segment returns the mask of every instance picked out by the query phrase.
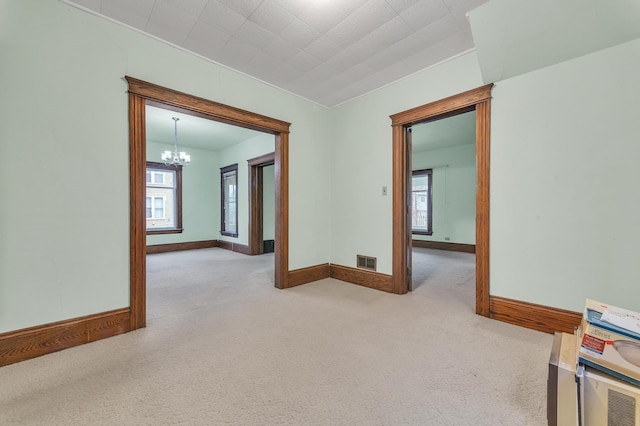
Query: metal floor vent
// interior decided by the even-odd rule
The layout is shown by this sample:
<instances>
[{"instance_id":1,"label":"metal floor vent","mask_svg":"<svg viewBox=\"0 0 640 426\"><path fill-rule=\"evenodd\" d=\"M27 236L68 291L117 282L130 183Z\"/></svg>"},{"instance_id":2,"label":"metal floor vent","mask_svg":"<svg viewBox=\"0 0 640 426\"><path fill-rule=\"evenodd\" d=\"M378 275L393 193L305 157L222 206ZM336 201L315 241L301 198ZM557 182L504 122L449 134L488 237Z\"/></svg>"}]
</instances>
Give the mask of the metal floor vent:
<instances>
[{"instance_id":1,"label":"metal floor vent","mask_svg":"<svg viewBox=\"0 0 640 426\"><path fill-rule=\"evenodd\" d=\"M357 256L357 267L374 271L376 271L377 258L368 256L358 255Z\"/></svg>"}]
</instances>

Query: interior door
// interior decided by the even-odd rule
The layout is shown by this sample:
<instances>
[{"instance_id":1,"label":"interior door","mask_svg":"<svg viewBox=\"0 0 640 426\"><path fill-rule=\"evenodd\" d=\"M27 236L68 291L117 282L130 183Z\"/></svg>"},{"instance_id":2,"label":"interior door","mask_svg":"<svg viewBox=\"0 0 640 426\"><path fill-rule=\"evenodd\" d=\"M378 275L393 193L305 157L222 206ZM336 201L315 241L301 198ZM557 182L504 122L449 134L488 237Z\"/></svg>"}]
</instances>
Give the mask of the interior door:
<instances>
[{"instance_id":1,"label":"interior door","mask_svg":"<svg viewBox=\"0 0 640 426\"><path fill-rule=\"evenodd\" d=\"M406 247L407 273L406 277L407 281L407 287L408 291L413 291L412 280L412 212L413 200L412 191L413 187L412 182L412 130L410 126L408 126L405 131L406 149L405 155L406 167L406 219L407 226L406 233Z\"/></svg>"}]
</instances>

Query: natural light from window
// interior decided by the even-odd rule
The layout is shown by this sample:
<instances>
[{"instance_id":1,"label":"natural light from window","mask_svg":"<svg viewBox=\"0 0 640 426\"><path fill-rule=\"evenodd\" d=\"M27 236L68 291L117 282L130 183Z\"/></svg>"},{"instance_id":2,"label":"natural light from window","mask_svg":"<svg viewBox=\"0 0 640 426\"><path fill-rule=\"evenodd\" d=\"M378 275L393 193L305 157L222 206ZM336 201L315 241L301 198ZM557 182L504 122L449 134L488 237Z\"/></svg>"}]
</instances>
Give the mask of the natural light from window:
<instances>
[{"instance_id":1,"label":"natural light from window","mask_svg":"<svg viewBox=\"0 0 640 426\"><path fill-rule=\"evenodd\" d=\"M412 182L412 233L432 235L432 222L431 217L432 213L431 202L431 185L432 169L413 171Z\"/></svg>"},{"instance_id":2,"label":"natural light from window","mask_svg":"<svg viewBox=\"0 0 640 426\"><path fill-rule=\"evenodd\" d=\"M146 174L146 230L176 229L177 204L176 201L176 171L172 170L163 170L147 167Z\"/></svg>"}]
</instances>

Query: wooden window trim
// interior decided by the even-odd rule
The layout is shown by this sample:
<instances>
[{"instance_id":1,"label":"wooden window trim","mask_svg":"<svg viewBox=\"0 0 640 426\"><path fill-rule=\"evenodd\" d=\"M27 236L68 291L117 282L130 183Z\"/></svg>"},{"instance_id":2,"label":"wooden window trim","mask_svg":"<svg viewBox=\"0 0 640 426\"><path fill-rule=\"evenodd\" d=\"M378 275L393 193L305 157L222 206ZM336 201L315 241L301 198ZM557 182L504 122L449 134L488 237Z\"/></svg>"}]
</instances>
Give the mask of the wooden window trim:
<instances>
[{"instance_id":1,"label":"wooden window trim","mask_svg":"<svg viewBox=\"0 0 640 426\"><path fill-rule=\"evenodd\" d=\"M239 191L238 178L239 178L238 171L238 163L220 168L220 197L221 201L220 206L220 234L226 236L237 238L238 236L238 209L239 196L238 189ZM236 232L230 232L226 231L225 214L224 180L224 174L229 172L235 172L236 180L236 205L235 214Z\"/></svg>"},{"instance_id":2,"label":"wooden window trim","mask_svg":"<svg viewBox=\"0 0 640 426\"><path fill-rule=\"evenodd\" d=\"M146 229L146 224L145 222L146 235L153 235L172 234L183 233L182 215L182 170L183 166L179 165L168 165L158 162L146 161L145 171L149 168L173 171L175 172L176 180L176 225L174 228L160 229Z\"/></svg>"},{"instance_id":3,"label":"wooden window trim","mask_svg":"<svg viewBox=\"0 0 640 426\"><path fill-rule=\"evenodd\" d=\"M418 176L425 175L429 176L428 181L428 186L427 191L428 195L427 206L428 216L427 231L417 231L412 228L412 234L417 235L422 235L431 236L433 233L433 223L432 219L433 215L432 192L433 169L422 169L420 170L412 170L412 176Z\"/></svg>"}]
</instances>

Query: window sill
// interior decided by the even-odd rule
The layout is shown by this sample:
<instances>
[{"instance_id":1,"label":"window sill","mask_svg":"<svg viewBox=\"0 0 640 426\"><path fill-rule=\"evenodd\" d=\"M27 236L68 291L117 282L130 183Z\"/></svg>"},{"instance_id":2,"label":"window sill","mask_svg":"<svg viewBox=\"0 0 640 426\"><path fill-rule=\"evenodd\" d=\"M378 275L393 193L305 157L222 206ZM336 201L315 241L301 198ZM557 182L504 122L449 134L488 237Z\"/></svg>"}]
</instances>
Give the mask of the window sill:
<instances>
[{"instance_id":1,"label":"window sill","mask_svg":"<svg viewBox=\"0 0 640 426\"><path fill-rule=\"evenodd\" d=\"M148 230L146 231L146 235L150 235L169 234L174 234L181 233L183 232L183 228L174 228L172 229L158 229Z\"/></svg>"},{"instance_id":2,"label":"window sill","mask_svg":"<svg viewBox=\"0 0 640 426\"><path fill-rule=\"evenodd\" d=\"M233 233L225 232L221 231L220 234L224 236L232 237L236 238L238 237L238 233Z\"/></svg>"},{"instance_id":3,"label":"window sill","mask_svg":"<svg viewBox=\"0 0 640 426\"><path fill-rule=\"evenodd\" d=\"M412 234L417 235L425 235L429 236L433 235L433 232L431 231L414 231L416 230L412 231Z\"/></svg>"}]
</instances>

